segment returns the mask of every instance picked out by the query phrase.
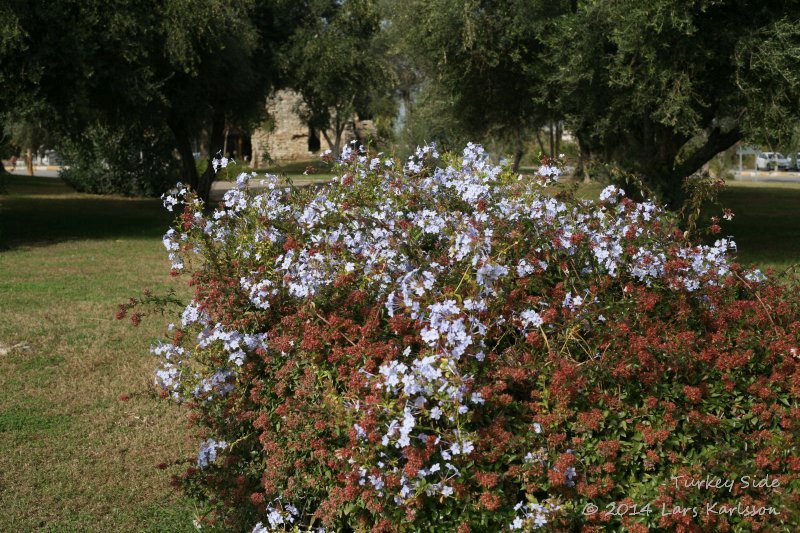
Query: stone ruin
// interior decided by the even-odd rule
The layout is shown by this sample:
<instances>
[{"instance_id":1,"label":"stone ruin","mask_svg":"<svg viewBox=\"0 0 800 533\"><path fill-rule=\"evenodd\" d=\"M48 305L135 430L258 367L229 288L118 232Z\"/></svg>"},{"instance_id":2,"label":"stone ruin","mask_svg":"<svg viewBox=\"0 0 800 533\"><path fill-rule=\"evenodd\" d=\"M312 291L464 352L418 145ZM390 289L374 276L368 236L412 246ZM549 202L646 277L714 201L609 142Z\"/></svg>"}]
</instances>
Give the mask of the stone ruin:
<instances>
[{"instance_id":1,"label":"stone ruin","mask_svg":"<svg viewBox=\"0 0 800 533\"><path fill-rule=\"evenodd\" d=\"M271 161L296 161L313 160L319 157L320 152L329 148L322 133L313 129L301 117L303 106L302 98L298 93L290 90L278 90L268 100L266 109L272 125L255 130L251 136L252 150L251 165L255 168L266 167ZM359 120L356 115L348 124L342 137L342 145L356 138L364 140L375 135L375 127L370 120Z\"/></svg>"}]
</instances>

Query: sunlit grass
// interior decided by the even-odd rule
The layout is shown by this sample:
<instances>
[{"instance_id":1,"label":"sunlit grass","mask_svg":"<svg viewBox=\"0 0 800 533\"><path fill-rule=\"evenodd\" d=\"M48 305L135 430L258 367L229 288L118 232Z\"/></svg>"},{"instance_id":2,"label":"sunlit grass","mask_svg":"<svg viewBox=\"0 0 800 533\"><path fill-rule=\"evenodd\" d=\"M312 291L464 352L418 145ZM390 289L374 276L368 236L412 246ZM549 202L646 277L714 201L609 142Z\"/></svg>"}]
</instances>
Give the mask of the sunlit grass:
<instances>
[{"instance_id":1,"label":"sunlit grass","mask_svg":"<svg viewBox=\"0 0 800 533\"><path fill-rule=\"evenodd\" d=\"M153 360L148 357L148 344L163 331L163 320L145 321L138 329L114 319L115 305L146 287L162 291L178 285L169 276L159 237L169 220L158 202L75 194L57 180L15 177L6 179L10 195L0 197L3 250L0 254L0 505L0 531L192 531L193 505L169 487L170 470L158 470L155 465L193 455L195 444L188 440L183 412L158 398L152 386Z\"/></svg>"},{"instance_id":2,"label":"sunlit grass","mask_svg":"<svg viewBox=\"0 0 800 533\"><path fill-rule=\"evenodd\" d=\"M757 265L763 268L771 267L779 270L783 270L800 262L800 184L729 181L720 198L721 204L732 209L735 214L733 221L723 223L723 234L733 236L738 246L738 259L744 263Z\"/></svg>"},{"instance_id":3,"label":"sunlit grass","mask_svg":"<svg viewBox=\"0 0 800 533\"><path fill-rule=\"evenodd\" d=\"M294 186L301 186L328 181L333 177L329 163L318 160L299 161L270 164L265 168L254 170L247 165L239 164L231 164L219 171L213 189L215 194L211 194L213 199L221 197L222 189L230 187L237 177L242 173L250 174L255 173L258 177L267 174L277 175L287 183L291 182ZM204 160L198 163L199 172L204 170L207 164ZM253 179L253 185L257 186L258 178Z\"/></svg>"}]
</instances>

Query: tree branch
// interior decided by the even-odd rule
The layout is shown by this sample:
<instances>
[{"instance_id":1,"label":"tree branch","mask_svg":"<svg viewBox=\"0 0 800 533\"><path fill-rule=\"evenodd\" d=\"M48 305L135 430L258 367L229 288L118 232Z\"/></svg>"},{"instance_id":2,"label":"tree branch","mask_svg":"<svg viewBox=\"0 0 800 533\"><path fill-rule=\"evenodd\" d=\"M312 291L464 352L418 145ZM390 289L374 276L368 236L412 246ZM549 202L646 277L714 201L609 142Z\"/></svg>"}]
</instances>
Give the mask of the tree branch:
<instances>
[{"instance_id":1,"label":"tree branch","mask_svg":"<svg viewBox=\"0 0 800 533\"><path fill-rule=\"evenodd\" d=\"M336 149L335 148L334 144L329 135L326 128L325 130L324 127L321 131L324 138L328 144L329 147L332 151ZM336 156L339 154L334 154L332 155Z\"/></svg>"},{"instance_id":2,"label":"tree branch","mask_svg":"<svg viewBox=\"0 0 800 533\"><path fill-rule=\"evenodd\" d=\"M743 134L738 126L728 131L723 132L718 128L714 128L709 135L705 143L682 162L674 167L674 174L681 179L694 173L717 154L722 151L730 147L743 138Z\"/></svg>"}]
</instances>

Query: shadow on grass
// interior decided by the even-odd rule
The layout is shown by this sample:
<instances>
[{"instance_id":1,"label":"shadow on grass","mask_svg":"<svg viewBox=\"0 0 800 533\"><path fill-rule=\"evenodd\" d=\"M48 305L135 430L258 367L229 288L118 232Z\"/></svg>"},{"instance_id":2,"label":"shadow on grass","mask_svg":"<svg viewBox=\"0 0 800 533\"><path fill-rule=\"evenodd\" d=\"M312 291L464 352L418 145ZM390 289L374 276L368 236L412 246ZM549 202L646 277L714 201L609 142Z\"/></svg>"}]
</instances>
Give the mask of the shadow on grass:
<instances>
[{"instance_id":1,"label":"shadow on grass","mask_svg":"<svg viewBox=\"0 0 800 533\"><path fill-rule=\"evenodd\" d=\"M76 192L58 179L11 175L4 178L6 194L0 195L0 250L32 245L41 245L72 240L139 238L160 238L173 220L173 215L165 210L158 199L144 199L82 194ZM723 225L723 235L733 235L739 247L737 256L741 262L781 268L800 262L800 185L771 184L731 182L720 198L723 205L732 208L736 215L734 220Z\"/></svg>"},{"instance_id":2,"label":"shadow on grass","mask_svg":"<svg viewBox=\"0 0 800 533\"><path fill-rule=\"evenodd\" d=\"M723 206L731 208L735 214L733 221L724 222L722 235L732 235L738 246L737 258L744 264L752 263L762 266L771 266L781 269L800 262L800 186L796 185L749 184L729 183L719 198Z\"/></svg>"},{"instance_id":3,"label":"shadow on grass","mask_svg":"<svg viewBox=\"0 0 800 533\"><path fill-rule=\"evenodd\" d=\"M4 178L5 194L0 195L0 250L7 250L22 246L42 245L73 240L128 238L152 238L162 236L173 219L173 215L165 210L158 199L127 198L119 196L103 196L78 193L64 183L60 179L11 175Z\"/></svg>"}]
</instances>

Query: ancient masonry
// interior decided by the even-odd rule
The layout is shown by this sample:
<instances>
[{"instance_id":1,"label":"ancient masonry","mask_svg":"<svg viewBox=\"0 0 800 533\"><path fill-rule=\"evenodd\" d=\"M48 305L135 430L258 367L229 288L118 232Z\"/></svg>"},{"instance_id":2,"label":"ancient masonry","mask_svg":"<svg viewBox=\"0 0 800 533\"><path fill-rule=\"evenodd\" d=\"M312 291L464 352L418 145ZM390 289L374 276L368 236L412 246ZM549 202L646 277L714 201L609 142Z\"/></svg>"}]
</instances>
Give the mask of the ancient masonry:
<instances>
[{"instance_id":1,"label":"ancient masonry","mask_svg":"<svg viewBox=\"0 0 800 533\"><path fill-rule=\"evenodd\" d=\"M268 99L267 106L268 115L272 124L272 128L260 128L254 131L251 138L252 146L252 164L254 168L269 166L269 161L299 161L316 159L321 151L329 148L322 133L313 131L301 117L303 103L299 94L289 90L278 90ZM360 136L372 134L373 127L371 121L359 121L356 117L353 121ZM346 128L342 139L343 143L356 138L356 133L351 125Z\"/></svg>"}]
</instances>

